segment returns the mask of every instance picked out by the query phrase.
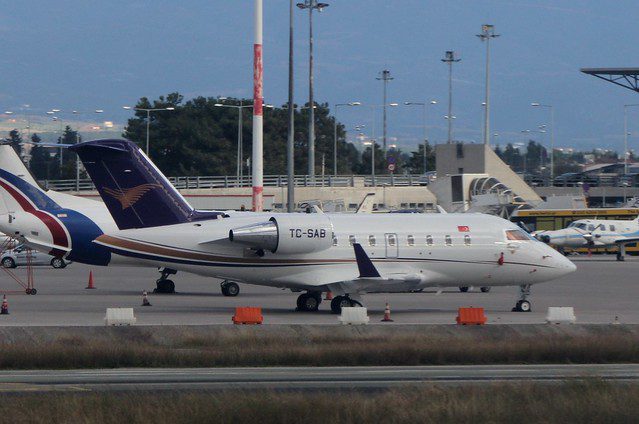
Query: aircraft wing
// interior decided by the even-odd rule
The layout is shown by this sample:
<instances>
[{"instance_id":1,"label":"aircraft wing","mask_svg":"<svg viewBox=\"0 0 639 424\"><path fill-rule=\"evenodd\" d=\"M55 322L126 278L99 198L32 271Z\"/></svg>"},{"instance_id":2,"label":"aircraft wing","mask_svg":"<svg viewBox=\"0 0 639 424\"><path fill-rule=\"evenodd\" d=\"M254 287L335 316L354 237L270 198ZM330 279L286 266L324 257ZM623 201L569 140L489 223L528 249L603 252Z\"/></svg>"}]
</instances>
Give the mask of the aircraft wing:
<instances>
[{"instance_id":1,"label":"aircraft wing","mask_svg":"<svg viewBox=\"0 0 639 424\"><path fill-rule=\"evenodd\" d=\"M404 273L393 273L389 275L381 275L380 273L362 247L360 243L354 243L353 246L360 276L352 282L362 287L367 287L380 288L386 286L390 286L399 284L416 285L427 282L425 278L419 275Z\"/></svg>"}]
</instances>

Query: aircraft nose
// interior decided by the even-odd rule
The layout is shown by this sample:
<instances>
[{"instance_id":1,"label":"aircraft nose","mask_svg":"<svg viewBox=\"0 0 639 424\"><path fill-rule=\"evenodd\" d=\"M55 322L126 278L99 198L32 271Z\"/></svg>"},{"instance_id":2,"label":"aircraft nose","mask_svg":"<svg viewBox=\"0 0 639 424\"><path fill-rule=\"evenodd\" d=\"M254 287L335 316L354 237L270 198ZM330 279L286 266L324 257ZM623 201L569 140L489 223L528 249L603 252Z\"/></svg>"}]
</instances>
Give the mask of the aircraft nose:
<instances>
[{"instance_id":1,"label":"aircraft nose","mask_svg":"<svg viewBox=\"0 0 639 424\"><path fill-rule=\"evenodd\" d=\"M559 277L560 276L566 275L576 271L577 268L575 264L565 256L559 252L555 252L555 259L556 265L560 273Z\"/></svg>"}]
</instances>

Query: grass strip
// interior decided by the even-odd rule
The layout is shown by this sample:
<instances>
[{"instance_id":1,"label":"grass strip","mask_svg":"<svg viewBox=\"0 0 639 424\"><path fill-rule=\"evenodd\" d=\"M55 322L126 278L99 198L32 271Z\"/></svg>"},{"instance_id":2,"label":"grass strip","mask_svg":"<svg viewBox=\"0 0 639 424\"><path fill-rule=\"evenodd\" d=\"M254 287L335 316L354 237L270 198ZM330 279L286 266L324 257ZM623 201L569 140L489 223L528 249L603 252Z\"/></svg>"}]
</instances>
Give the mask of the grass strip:
<instances>
[{"instance_id":1,"label":"grass strip","mask_svg":"<svg viewBox=\"0 0 639 424\"><path fill-rule=\"evenodd\" d=\"M434 338L425 333L380 336L362 335L356 338L345 335L332 337L314 336L306 338L253 333L211 337L176 337L169 343L150 339L113 341L97 340L85 337L61 338L48 342L28 342L0 343L0 369L58 369L81 368L154 367L305 366L324 366L355 365L360 366L490 364L573 363L625 363L639 362L639 336L630 334L574 336L570 337L560 334L530 337L520 336L503 339L480 339Z\"/></svg>"},{"instance_id":2,"label":"grass strip","mask_svg":"<svg viewBox=\"0 0 639 424\"><path fill-rule=\"evenodd\" d=\"M379 392L292 392L258 391L153 393L124 392L116 393L69 393L0 395L0 414L5 422L54 423L81 423L130 424L151 422L156 424L257 422L262 423L351 423L374 422L409 423L423 422L444 423L477 422L506 423L566 423L635 422L639 412L639 385L616 385L593 380L554 384L523 383L519 384L493 383L481 386L425 386L398 388Z\"/></svg>"}]
</instances>

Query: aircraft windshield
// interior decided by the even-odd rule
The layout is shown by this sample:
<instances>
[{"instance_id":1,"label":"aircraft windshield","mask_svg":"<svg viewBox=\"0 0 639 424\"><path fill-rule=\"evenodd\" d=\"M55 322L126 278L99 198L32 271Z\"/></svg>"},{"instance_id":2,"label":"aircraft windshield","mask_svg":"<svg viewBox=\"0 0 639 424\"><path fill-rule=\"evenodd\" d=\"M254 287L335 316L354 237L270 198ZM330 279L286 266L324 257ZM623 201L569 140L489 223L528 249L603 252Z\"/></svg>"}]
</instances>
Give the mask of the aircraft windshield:
<instances>
[{"instance_id":1,"label":"aircraft windshield","mask_svg":"<svg viewBox=\"0 0 639 424\"><path fill-rule=\"evenodd\" d=\"M587 228L587 224L583 223L580 223L574 222L569 225L569 228L576 228L586 230Z\"/></svg>"},{"instance_id":2,"label":"aircraft windshield","mask_svg":"<svg viewBox=\"0 0 639 424\"><path fill-rule=\"evenodd\" d=\"M507 240L527 241L531 239L530 238L524 231L520 230L506 230L506 236Z\"/></svg>"}]
</instances>

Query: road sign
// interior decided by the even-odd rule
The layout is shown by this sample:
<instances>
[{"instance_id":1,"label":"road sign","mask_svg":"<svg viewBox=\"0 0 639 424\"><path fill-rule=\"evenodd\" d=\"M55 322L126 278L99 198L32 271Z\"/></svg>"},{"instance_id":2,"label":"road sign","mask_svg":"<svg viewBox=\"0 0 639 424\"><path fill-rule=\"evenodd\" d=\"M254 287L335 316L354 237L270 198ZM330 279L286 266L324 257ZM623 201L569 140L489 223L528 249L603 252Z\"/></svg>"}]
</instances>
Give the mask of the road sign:
<instances>
[{"instance_id":1,"label":"road sign","mask_svg":"<svg viewBox=\"0 0 639 424\"><path fill-rule=\"evenodd\" d=\"M388 170L391 171L391 172L395 170L395 164L392 164L392 163L388 165Z\"/></svg>"}]
</instances>

